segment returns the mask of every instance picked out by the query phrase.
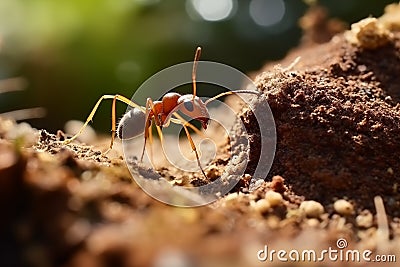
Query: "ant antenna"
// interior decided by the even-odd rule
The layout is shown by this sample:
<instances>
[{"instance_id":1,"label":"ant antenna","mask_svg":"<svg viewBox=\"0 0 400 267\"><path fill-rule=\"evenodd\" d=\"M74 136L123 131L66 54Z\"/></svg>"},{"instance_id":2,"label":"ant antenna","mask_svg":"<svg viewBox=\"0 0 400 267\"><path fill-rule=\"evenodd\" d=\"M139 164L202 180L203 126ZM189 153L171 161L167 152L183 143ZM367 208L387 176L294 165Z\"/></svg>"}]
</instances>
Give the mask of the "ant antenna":
<instances>
[{"instance_id":1,"label":"ant antenna","mask_svg":"<svg viewBox=\"0 0 400 267\"><path fill-rule=\"evenodd\" d=\"M201 54L201 47L197 47L195 54L193 66L192 72L192 76L193 92L193 96L192 100L194 101L196 94L197 89L196 88L196 75L198 62Z\"/></svg>"},{"instance_id":2,"label":"ant antenna","mask_svg":"<svg viewBox=\"0 0 400 267\"><path fill-rule=\"evenodd\" d=\"M237 90L235 91L229 91L221 93L211 98L207 99L204 103L206 105L215 100L223 96L235 94L238 94L242 93L247 94L254 94L260 96L261 94L262 93L254 90Z\"/></svg>"}]
</instances>

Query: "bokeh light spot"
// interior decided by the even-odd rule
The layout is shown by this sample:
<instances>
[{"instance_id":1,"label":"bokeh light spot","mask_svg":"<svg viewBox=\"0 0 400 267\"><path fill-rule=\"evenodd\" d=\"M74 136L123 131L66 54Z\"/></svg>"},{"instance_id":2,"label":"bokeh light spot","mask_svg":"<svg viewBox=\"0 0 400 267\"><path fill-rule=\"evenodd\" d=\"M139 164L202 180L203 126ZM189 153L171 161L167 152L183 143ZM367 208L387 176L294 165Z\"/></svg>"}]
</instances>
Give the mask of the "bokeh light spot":
<instances>
[{"instance_id":1,"label":"bokeh light spot","mask_svg":"<svg viewBox=\"0 0 400 267\"><path fill-rule=\"evenodd\" d=\"M280 22L283 18L286 10L284 0L251 0L249 8L250 15L256 24L267 27L267 26L271 26Z\"/></svg>"},{"instance_id":2,"label":"bokeh light spot","mask_svg":"<svg viewBox=\"0 0 400 267\"><path fill-rule=\"evenodd\" d=\"M191 0L191 3L196 12L205 20L210 21L218 21L223 20L229 17L233 11L234 7L234 5L233 0L217 0L219 1L211 0Z\"/></svg>"}]
</instances>

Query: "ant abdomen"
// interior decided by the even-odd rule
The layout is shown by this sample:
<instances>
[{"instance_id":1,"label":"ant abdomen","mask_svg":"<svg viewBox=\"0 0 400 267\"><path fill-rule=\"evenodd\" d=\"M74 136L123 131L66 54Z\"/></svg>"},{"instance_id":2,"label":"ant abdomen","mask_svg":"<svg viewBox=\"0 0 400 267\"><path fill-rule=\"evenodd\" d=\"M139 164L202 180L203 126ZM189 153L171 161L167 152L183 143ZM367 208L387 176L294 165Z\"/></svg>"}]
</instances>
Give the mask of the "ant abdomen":
<instances>
[{"instance_id":1,"label":"ant abdomen","mask_svg":"<svg viewBox=\"0 0 400 267\"><path fill-rule=\"evenodd\" d=\"M124 115L121 119L118 124L117 133L118 138L122 140L130 139L138 136L144 133L145 121L146 114L140 109L135 107L136 108L131 109L126 113Z\"/></svg>"}]
</instances>

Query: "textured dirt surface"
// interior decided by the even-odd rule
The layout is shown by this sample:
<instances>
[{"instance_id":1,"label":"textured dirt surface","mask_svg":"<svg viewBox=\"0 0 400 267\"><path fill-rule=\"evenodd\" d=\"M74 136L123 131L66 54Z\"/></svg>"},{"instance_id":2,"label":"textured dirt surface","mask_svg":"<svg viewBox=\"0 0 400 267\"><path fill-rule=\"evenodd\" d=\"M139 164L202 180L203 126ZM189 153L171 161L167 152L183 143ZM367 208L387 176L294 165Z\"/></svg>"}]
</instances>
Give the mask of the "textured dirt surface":
<instances>
[{"instance_id":1,"label":"textured dirt surface","mask_svg":"<svg viewBox=\"0 0 400 267\"><path fill-rule=\"evenodd\" d=\"M250 135L250 160L246 174L232 191L212 204L197 208L179 208L166 205L148 196L133 180L117 143L114 151L106 155L100 152L106 149L109 141L96 141L93 147L77 143L65 145L63 133L55 135L0 117L0 209L2 213L0 224L0 266L7 266L218 266L283 266L279 259L260 261L256 254L267 245L270 250L311 250L338 249L337 239L341 238L347 241L346 249L371 250L372 256L381 255L400 257L400 234L398 178L399 162L400 57L399 18L389 13L378 22L369 21L354 27L352 32L341 34L324 44L340 27L328 22L323 16L309 14L303 26L307 31L305 44L281 62L282 68L269 63L254 80L274 113L278 139L275 159L267 180L259 184L257 190L249 191L248 183L258 161L260 138L257 123L249 112L243 112L243 120ZM209 182L196 175L184 177L180 171L170 165L159 168L159 173L175 186ZM206 171L211 180L219 176L226 163L226 145L220 144L217 160ZM333 261L327 259L311 263L300 263L315 266L377 266L376 262ZM154 170L144 170L138 165L137 174L153 176ZM322 20L330 30L324 31L314 25ZM284 265L298 266L301 260L291 260ZM385 262L381 266L398 266L393 262ZM320 39L318 32L326 34Z\"/></svg>"},{"instance_id":2,"label":"textured dirt surface","mask_svg":"<svg viewBox=\"0 0 400 267\"><path fill-rule=\"evenodd\" d=\"M372 196L384 195L388 213L393 216L400 216L400 195L397 188L400 181L398 175L400 164L398 151L400 151L400 105L398 104L400 91L400 34L395 34L392 42L375 50L361 50L348 43L341 37L337 37L335 41L318 47L313 53L314 57L302 57L297 65L292 70L278 74L265 73L257 78L257 85L266 95L274 116L277 129L278 141L275 160L270 175L279 174L285 177L296 193L310 199L316 199L328 205L335 197L341 198L346 197L354 201L359 208L373 208ZM313 69L308 66L319 66ZM259 147L256 141L254 148Z\"/></svg>"}]
</instances>

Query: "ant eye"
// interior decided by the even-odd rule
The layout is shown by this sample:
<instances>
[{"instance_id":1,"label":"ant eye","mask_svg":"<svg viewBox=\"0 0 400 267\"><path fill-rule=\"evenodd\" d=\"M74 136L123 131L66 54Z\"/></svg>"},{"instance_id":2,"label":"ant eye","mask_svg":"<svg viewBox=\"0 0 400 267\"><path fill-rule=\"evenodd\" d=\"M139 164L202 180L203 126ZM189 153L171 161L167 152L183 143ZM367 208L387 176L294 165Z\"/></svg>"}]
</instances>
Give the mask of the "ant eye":
<instances>
[{"instance_id":1,"label":"ant eye","mask_svg":"<svg viewBox=\"0 0 400 267\"><path fill-rule=\"evenodd\" d=\"M194 108L192 101L184 101L184 103L183 103L186 109L190 112L191 112L195 109Z\"/></svg>"}]
</instances>

